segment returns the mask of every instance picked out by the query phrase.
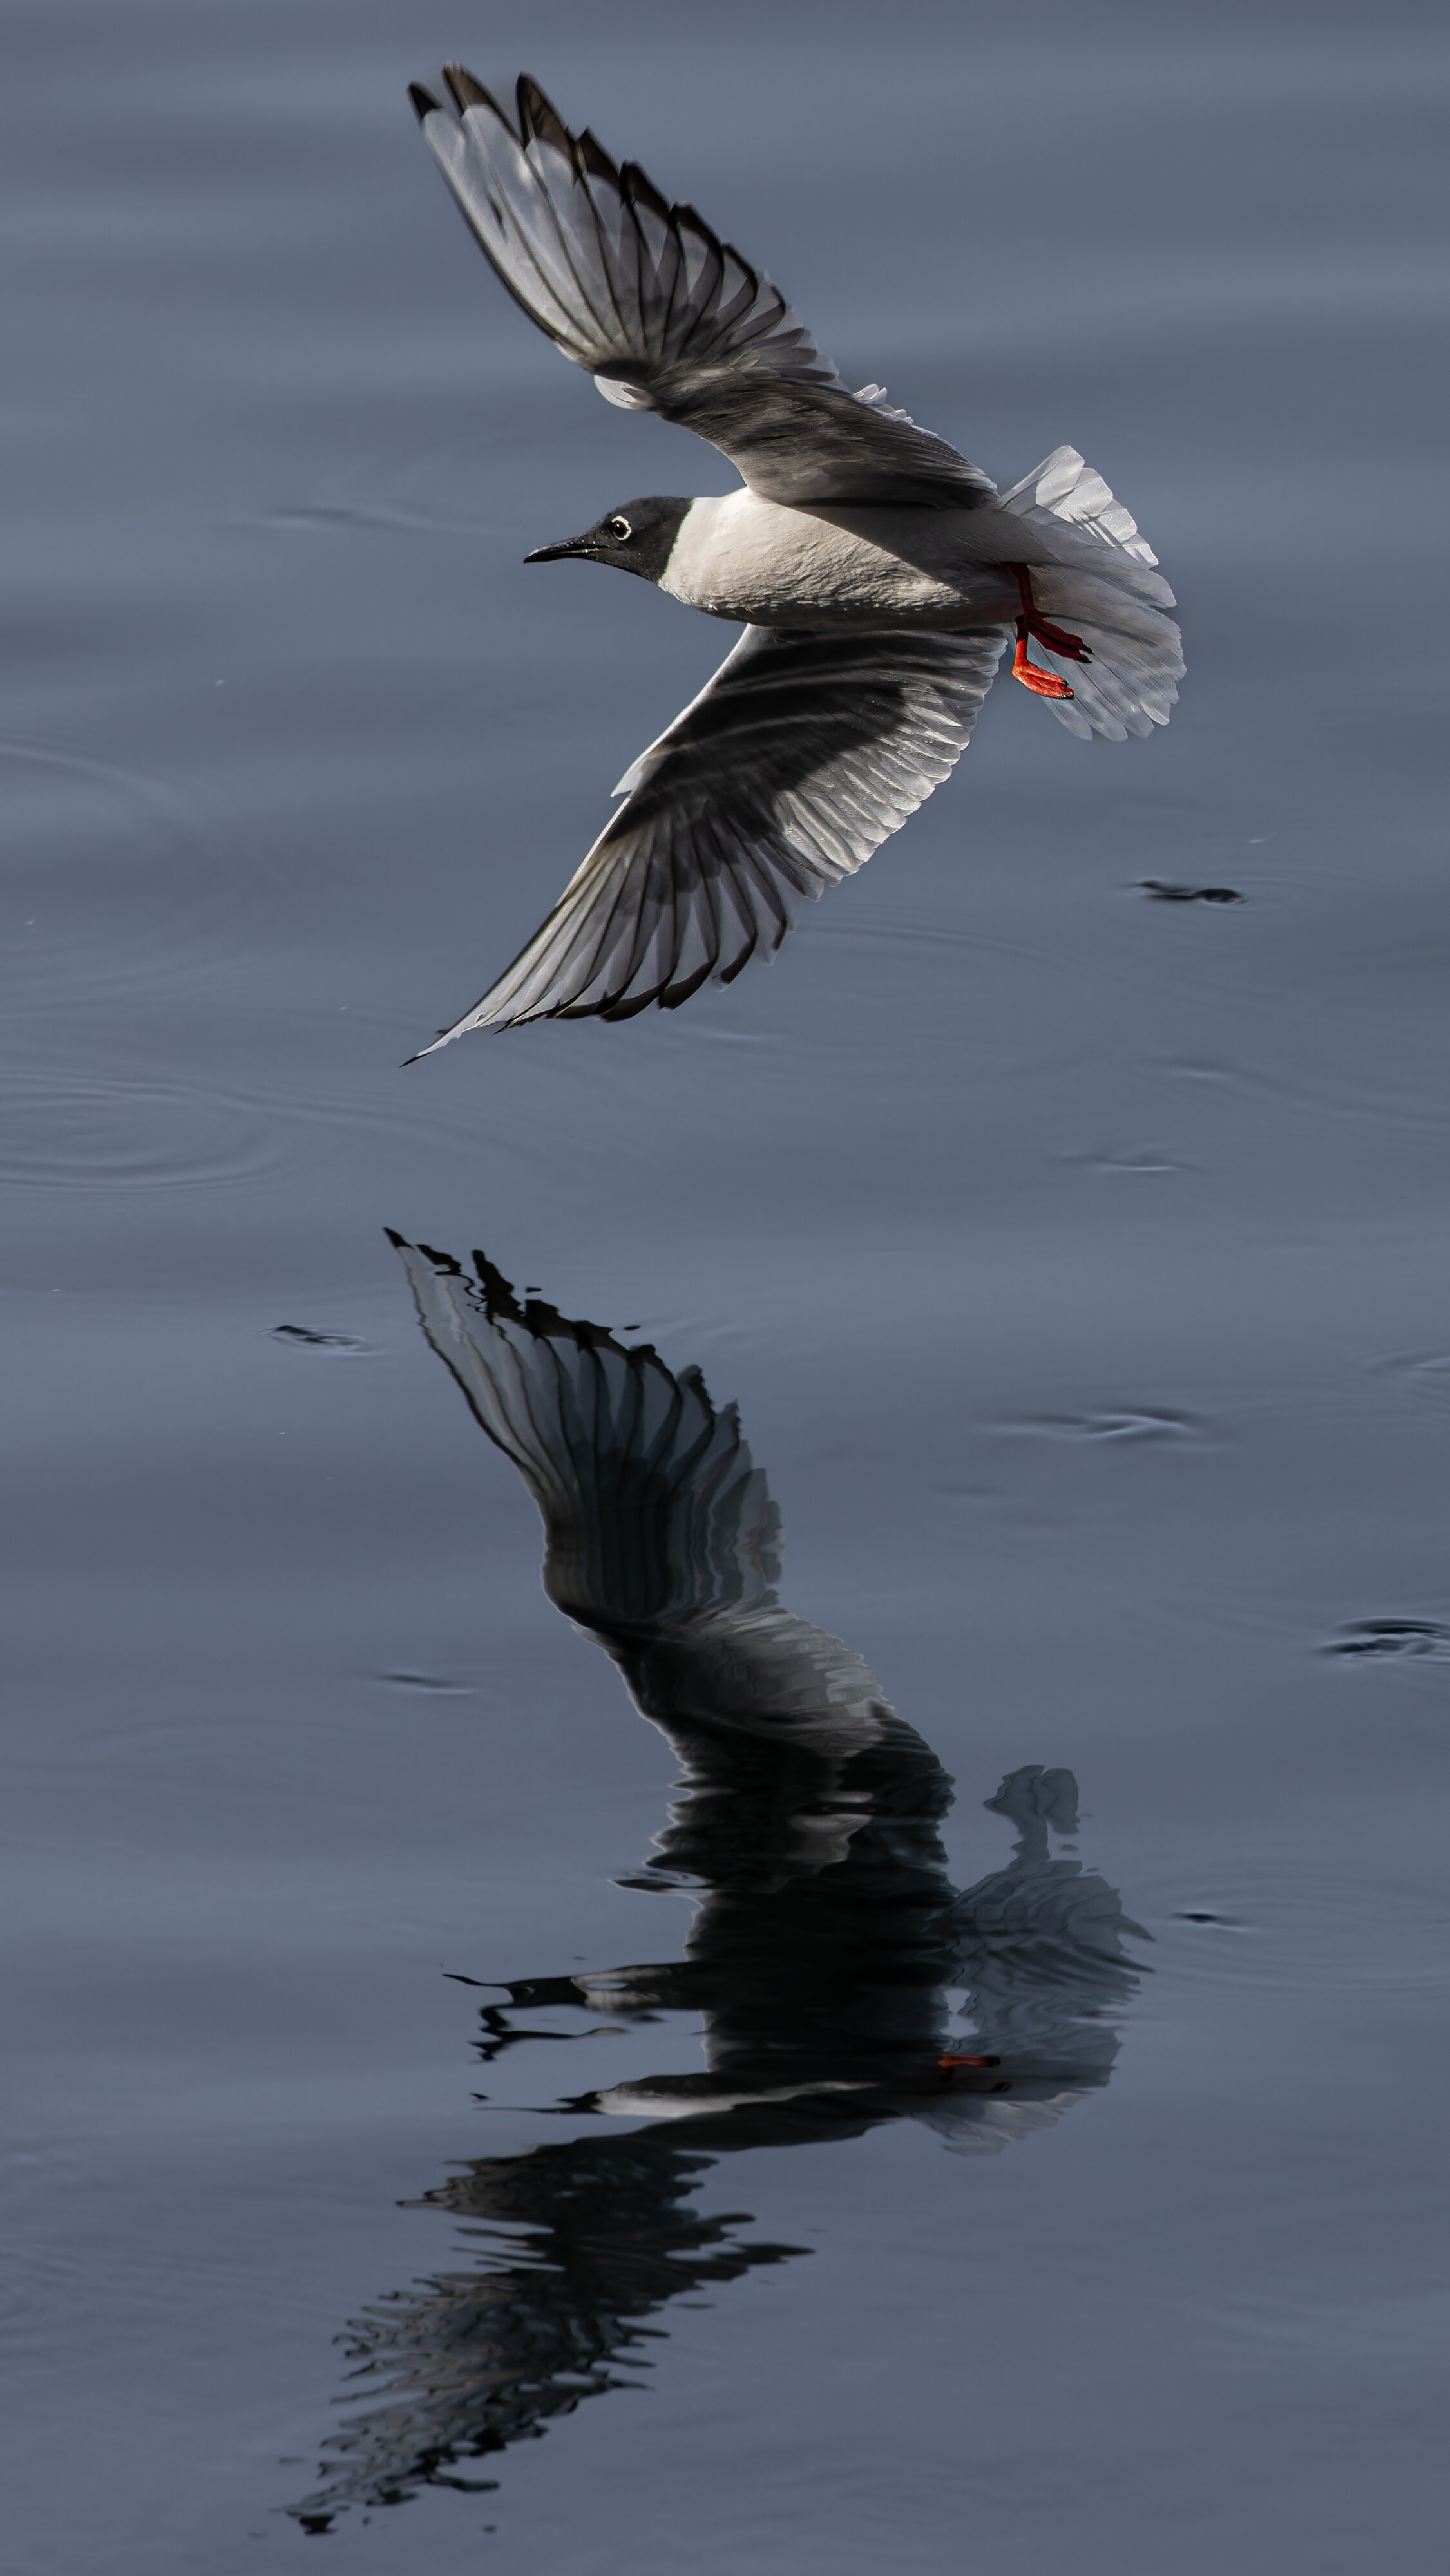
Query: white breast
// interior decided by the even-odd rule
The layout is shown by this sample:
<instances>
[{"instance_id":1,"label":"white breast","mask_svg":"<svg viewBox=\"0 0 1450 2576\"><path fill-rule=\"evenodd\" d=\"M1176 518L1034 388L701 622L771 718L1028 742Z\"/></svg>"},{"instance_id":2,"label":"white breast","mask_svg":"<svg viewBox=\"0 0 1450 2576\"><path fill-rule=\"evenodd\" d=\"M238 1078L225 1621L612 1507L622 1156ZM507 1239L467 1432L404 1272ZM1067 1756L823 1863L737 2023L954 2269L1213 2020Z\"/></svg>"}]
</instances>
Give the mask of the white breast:
<instances>
[{"instance_id":1,"label":"white breast","mask_svg":"<svg viewBox=\"0 0 1450 2576\"><path fill-rule=\"evenodd\" d=\"M966 605L960 585L910 563L861 534L801 511L765 502L746 488L726 497L695 499L681 524L660 586L686 603L719 616L757 625L817 625L833 623L961 623Z\"/></svg>"}]
</instances>

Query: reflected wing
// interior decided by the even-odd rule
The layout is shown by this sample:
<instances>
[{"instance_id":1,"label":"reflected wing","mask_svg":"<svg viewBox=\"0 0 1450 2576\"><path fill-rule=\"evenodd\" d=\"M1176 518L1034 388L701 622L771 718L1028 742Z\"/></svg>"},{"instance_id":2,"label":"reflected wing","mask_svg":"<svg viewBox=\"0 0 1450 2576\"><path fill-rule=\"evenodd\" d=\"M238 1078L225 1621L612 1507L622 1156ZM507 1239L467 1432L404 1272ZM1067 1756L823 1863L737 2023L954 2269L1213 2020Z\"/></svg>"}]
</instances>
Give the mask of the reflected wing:
<instances>
[{"instance_id":1,"label":"reflected wing","mask_svg":"<svg viewBox=\"0 0 1450 2576\"><path fill-rule=\"evenodd\" d=\"M548 1016L626 1018L653 1003L674 1009L709 979L728 984L757 952L774 953L801 903L856 870L949 774L965 747L1008 637L1005 627L958 635L902 631L790 632L750 627L703 692L633 766L620 786L628 794L544 925L496 985L424 1055L477 1027L505 1027Z\"/></svg>"},{"instance_id":2,"label":"reflected wing","mask_svg":"<svg viewBox=\"0 0 1450 2576\"><path fill-rule=\"evenodd\" d=\"M781 1734L796 1729L823 1750L846 1754L902 1728L859 1654L778 1604L779 1518L740 1429L736 1409L714 1407L697 1369L673 1374L650 1346L625 1347L599 1326L569 1321L541 1302L520 1304L480 1253L472 1281L451 1258L392 1236L408 1272L426 1337L460 1383L480 1424L522 1472L546 1522L545 1588L560 1610L596 1635L620 1663L639 1706L667 1727L705 1721ZM861 1821L859 1808L838 1828L837 1839Z\"/></svg>"},{"instance_id":3,"label":"reflected wing","mask_svg":"<svg viewBox=\"0 0 1450 2576\"><path fill-rule=\"evenodd\" d=\"M571 135L530 78L517 83L518 130L470 74L455 64L445 74L457 112L415 85L412 94L424 131L470 228L510 293L567 357L593 374L606 397L626 408L654 410L719 447L760 495L785 504L855 500L969 506L995 489L987 476L887 404L878 387L851 394L776 289L686 206L668 206L636 165L616 166L589 133Z\"/></svg>"},{"instance_id":4,"label":"reflected wing","mask_svg":"<svg viewBox=\"0 0 1450 2576\"><path fill-rule=\"evenodd\" d=\"M779 2263L800 2249L740 2235L741 2222L695 2209L690 2198L710 2169L711 2158L648 2132L582 2138L468 2164L415 2205L453 2213L467 2223L462 2243L471 2268L433 2274L375 2301L347 2327L350 2401L366 2404L323 2442L320 2486L288 2510L304 2530L321 2534L347 2507L395 2507L427 2489L478 2494L497 2483L461 2470L538 2436L593 2395L638 2385L639 2341L670 2302L728 2283L758 2265Z\"/></svg>"},{"instance_id":5,"label":"reflected wing","mask_svg":"<svg viewBox=\"0 0 1450 2576\"><path fill-rule=\"evenodd\" d=\"M740 1429L736 1409L713 1407L697 1369L673 1376L650 1345L621 1346L604 1327L568 1319L538 1300L522 1305L483 1254L474 1254L477 1278L470 1278L451 1257L391 1236L406 1268L426 1337L458 1381L480 1425L522 1473L544 1519L547 1539L545 1589L566 1615L599 1628L646 1628L704 1611L774 1601L779 1567L779 1518Z\"/></svg>"}]
</instances>

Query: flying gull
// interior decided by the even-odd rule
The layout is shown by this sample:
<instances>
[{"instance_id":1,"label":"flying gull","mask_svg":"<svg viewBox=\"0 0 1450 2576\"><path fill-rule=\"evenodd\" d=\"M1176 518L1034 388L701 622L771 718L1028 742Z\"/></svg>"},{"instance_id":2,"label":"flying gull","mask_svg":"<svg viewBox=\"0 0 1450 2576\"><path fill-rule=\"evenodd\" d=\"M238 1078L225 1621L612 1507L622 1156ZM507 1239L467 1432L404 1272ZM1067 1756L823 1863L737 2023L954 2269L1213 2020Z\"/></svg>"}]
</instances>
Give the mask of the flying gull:
<instances>
[{"instance_id":1,"label":"flying gull","mask_svg":"<svg viewBox=\"0 0 1450 2576\"><path fill-rule=\"evenodd\" d=\"M855 871L952 771L1006 648L1016 637L1011 672L1075 734L1121 740L1167 723L1184 667L1171 592L1130 515L1075 449L1063 445L1005 493L945 441L918 426L874 384L850 392L773 285L686 206L667 204L636 164L615 165L590 133L571 134L531 78L517 83L517 128L466 69L445 71L451 105L411 88L422 127L469 227L512 297L615 406L655 412L705 438L739 470L743 485L725 497L629 499L573 540L536 549L527 562L581 558L637 574L686 604L746 628L712 680L620 780L620 805L540 930L480 1002L421 1054L471 1031L554 1017L627 1018L653 1003L669 1009L779 947L802 902Z\"/></svg>"}]
</instances>

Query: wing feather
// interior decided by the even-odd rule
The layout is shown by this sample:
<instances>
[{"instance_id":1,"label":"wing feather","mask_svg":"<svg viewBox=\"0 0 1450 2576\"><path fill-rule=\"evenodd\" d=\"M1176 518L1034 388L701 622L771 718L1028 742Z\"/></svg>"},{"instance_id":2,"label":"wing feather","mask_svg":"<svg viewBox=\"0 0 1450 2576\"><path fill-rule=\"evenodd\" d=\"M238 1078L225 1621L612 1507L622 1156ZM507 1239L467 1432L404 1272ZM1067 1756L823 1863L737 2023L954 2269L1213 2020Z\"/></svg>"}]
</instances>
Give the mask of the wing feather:
<instances>
[{"instance_id":1,"label":"wing feather","mask_svg":"<svg viewBox=\"0 0 1450 2576\"><path fill-rule=\"evenodd\" d=\"M720 447L761 497L792 505L856 500L969 506L993 496L992 481L950 446L889 405L878 386L851 393L777 289L687 205L669 206L636 164L615 165L590 132L573 136L530 78L517 84L517 128L474 77L455 64L445 72L453 106L413 89L421 124L466 221L509 293L569 359L592 373L605 397L627 408L654 410Z\"/></svg>"},{"instance_id":2,"label":"wing feather","mask_svg":"<svg viewBox=\"0 0 1450 2576\"><path fill-rule=\"evenodd\" d=\"M887 1738L915 1745L859 1654L783 1609L779 1600L780 1517L740 1428L736 1407L713 1405L698 1368L672 1373L651 1346L624 1347L598 1325L571 1321L540 1301L520 1305L502 1276L477 1252L475 1280L449 1257L394 1236L428 1342L456 1379L483 1430L520 1470L540 1510L547 1534L543 1582L550 1598L610 1651L644 1713L668 1724L707 1721L847 1755Z\"/></svg>"},{"instance_id":3,"label":"wing feather","mask_svg":"<svg viewBox=\"0 0 1450 2576\"><path fill-rule=\"evenodd\" d=\"M778 950L800 904L855 871L948 775L966 744L1008 636L1005 627L954 635L894 630L807 632L748 628L713 680L627 772L628 793L545 923L496 985L435 1046L480 1027L499 1028L550 1016L626 1018L652 1003L677 1008L709 977L728 984L757 953Z\"/></svg>"}]
</instances>

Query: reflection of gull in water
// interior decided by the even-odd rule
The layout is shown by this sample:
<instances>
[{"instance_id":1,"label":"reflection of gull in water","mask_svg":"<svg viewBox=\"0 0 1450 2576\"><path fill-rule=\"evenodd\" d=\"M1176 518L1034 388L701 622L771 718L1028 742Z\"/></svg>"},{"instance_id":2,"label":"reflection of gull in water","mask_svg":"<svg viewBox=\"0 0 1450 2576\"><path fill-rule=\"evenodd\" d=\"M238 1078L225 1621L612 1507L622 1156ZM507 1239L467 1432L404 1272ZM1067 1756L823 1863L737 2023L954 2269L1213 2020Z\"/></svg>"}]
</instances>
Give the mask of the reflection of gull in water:
<instances>
[{"instance_id":1,"label":"reflection of gull in water","mask_svg":"<svg viewBox=\"0 0 1450 2576\"><path fill-rule=\"evenodd\" d=\"M334 2438L322 2489L297 2511L316 2527L349 2502L399 2500L423 2483L464 2484L452 2464L494 2453L611 2386L651 2316L671 2299L806 2249L757 2243L686 2203L715 2160L731 2150L853 2138L888 2120L921 2122L958 2154L990 2153L1048 2123L1109 2075L1118 2043L1104 2018L1133 1991L1119 1898L1048 1839L1076 1833L1076 1785L1069 1771L1023 1766L988 1803L1018 1834L1010 1862L962 1894L949 1883L939 1830L953 1787L931 1749L892 1709L862 1658L779 1605L779 1518L731 1408L715 1408L699 1375L514 1295L481 1255L475 1281L447 1258L399 1243L428 1339L456 1376L482 1426L520 1469L544 1515L548 1595L616 1660L638 1707L667 1735L685 1770L650 1879L701 1892L684 1959L516 1982L483 2014L485 2056L532 2035L509 2016L567 2007L629 2026L680 2010L704 2021L706 2066L698 2075L641 2075L566 2104L573 2113L622 2115L654 2124L475 2162L427 2199L503 2237L490 2269L444 2274L375 2307L353 2326L353 2357L383 2403ZM965 2030L951 2030L947 1992L966 1989Z\"/></svg>"},{"instance_id":2,"label":"reflection of gull in water","mask_svg":"<svg viewBox=\"0 0 1450 2576\"><path fill-rule=\"evenodd\" d=\"M681 601L747 630L712 680L632 766L616 791L624 800L538 933L479 1003L436 1041L549 1016L627 1017L655 1002L670 1009L778 947L799 905L856 870L952 772L1015 631L1014 674L1076 734L1122 740L1167 723L1184 667L1171 593L1132 518L1074 448L1060 447L1007 492L870 386L851 392L773 287L687 207L668 207L635 164L616 167L590 134L571 135L530 78L517 84L517 129L467 70L451 65L448 104L414 87L421 124L468 226L514 300L616 406L653 412L709 441L743 477L729 496L632 498L574 539L535 550L528 562L574 557L635 573Z\"/></svg>"}]
</instances>

